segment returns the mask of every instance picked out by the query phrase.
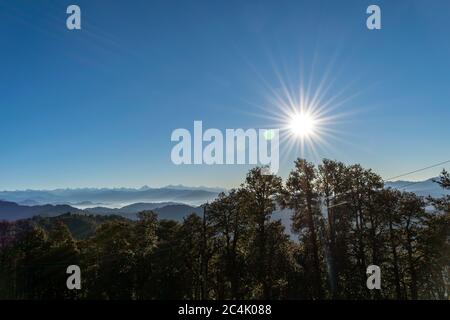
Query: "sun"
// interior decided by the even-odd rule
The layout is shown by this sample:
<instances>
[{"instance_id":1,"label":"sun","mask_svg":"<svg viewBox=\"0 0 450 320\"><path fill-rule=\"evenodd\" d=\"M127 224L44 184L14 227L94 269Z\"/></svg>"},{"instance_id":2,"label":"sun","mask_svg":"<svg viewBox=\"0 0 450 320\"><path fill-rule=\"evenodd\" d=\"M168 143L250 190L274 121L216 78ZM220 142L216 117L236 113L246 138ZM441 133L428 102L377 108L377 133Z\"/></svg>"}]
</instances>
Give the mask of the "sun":
<instances>
[{"instance_id":1,"label":"sun","mask_svg":"<svg viewBox=\"0 0 450 320\"><path fill-rule=\"evenodd\" d=\"M294 135L302 137L306 137L310 136L315 133L314 132L316 127L316 119L310 114L306 112L303 112L295 114L291 117L289 128Z\"/></svg>"},{"instance_id":2,"label":"sun","mask_svg":"<svg viewBox=\"0 0 450 320\"><path fill-rule=\"evenodd\" d=\"M346 129L344 120L353 114L349 104L362 92L354 89L352 83L343 83L340 79L340 72L333 70L334 61L327 66L324 62L325 69L319 68L314 72L314 63L312 63L310 73L305 71L303 66L296 71L290 67L284 75L282 70L275 69L273 74L277 77L274 81L262 78L264 93L266 97L264 104L249 102L250 106L258 108L255 112L244 112L263 118L268 122L263 127L278 130L279 151L286 161L294 156L305 158L310 157L318 161L331 152L336 153L341 152L336 147L336 142L343 143L351 143L340 136L346 132L340 130ZM269 130L264 134L267 141L272 139L276 136ZM339 83L339 87L335 87L335 83Z\"/></svg>"}]
</instances>

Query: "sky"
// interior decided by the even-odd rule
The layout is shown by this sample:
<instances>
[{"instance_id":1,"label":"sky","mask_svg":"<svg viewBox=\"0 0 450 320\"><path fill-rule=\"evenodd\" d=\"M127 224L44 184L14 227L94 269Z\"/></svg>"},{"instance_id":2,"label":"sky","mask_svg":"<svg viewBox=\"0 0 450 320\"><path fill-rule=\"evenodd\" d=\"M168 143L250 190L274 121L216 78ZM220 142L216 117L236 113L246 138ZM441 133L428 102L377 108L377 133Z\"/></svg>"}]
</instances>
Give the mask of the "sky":
<instances>
[{"instance_id":1,"label":"sky","mask_svg":"<svg viewBox=\"0 0 450 320\"><path fill-rule=\"evenodd\" d=\"M366 1L362 0L328 1L223 1L144 1L56 0L16 1L0 0L0 190L70 188L77 187L138 187L144 185L156 187L172 184L233 187L242 183L250 165L174 165L169 157L175 143L170 140L172 131L178 128L193 130L193 121L202 120L204 128L269 128L278 125L283 106L273 97L312 96L317 93L321 101L329 101L324 112L326 133L302 149L295 140L295 147L289 150L286 142L281 144L280 175L286 178L297 156L316 163L322 158L336 159L349 164L359 163L387 178L450 159L450 71L449 2L444 0ZM366 9L372 3L381 7L382 30L368 30ZM67 30L66 7L76 3L81 9L81 30ZM405 180L421 180L437 175L444 165L401 178Z\"/></svg>"}]
</instances>

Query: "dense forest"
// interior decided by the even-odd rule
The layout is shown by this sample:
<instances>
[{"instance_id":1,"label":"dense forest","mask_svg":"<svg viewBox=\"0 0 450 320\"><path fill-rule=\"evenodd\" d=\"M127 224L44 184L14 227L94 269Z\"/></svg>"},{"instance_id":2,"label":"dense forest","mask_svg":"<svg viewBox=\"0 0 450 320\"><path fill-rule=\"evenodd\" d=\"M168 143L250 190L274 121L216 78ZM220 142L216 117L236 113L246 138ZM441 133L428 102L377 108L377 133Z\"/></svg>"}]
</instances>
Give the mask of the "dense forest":
<instances>
[{"instance_id":1,"label":"dense forest","mask_svg":"<svg viewBox=\"0 0 450 320\"><path fill-rule=\"evenodd\" d=\"M450 196L437 199L419 197L414 194L383 188L383 179L377 174L358 165L346 165L338 161L325 160L318 166L298 158L294 168L284 182L279 176L265 174L264 167L251 169L240 187L218 197L215 201L204 205L204 215L190 214L181 222L159 219L153 211L142 211L137 222L116 216L105 217L71 214L50 218L37 217L13 222L0 222L0 299L449 299L450 249ZM66 285L66 267L73 264L81 266L82 290L67 290ZM366 286L366 268L373 263L381 267L381 290L368 290ZM294 240L289 237L280 221L272 218L273 211L282 209L291 215ZM444 188L450 188L450 175L444 170L437 182Z\"/></svg>"}]
</instances>

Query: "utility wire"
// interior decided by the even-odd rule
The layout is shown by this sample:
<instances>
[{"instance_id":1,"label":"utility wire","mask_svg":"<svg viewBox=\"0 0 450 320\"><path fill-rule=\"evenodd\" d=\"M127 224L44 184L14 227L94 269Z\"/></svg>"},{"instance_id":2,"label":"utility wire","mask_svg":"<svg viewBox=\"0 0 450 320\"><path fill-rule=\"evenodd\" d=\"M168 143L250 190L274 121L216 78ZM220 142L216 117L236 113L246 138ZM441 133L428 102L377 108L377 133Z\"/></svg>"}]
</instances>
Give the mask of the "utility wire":
<instances>
[{"instance_id":1,"label":"utility wire","mask_svg":"<svg viewBox=\"0 0 450 320\"><path fill-rule=\"evenodd\" d=\"M432 165L419 169L409 172L396 176L385 179L383 180L386 181L387 181L395 179L408 175L419 172L432 168L448 163L450 163L450 160L448 160L443 162L442 162Z\"/></svg>"},{"instance_id":2,"label":"utility wire","mask_svg":"<svg viewBox=\"0 0 450 320\"><path fill-rule=\"evenodd\" d=\"M391 180L399 178L408 175L426 170L445 164L450 163L450 159L442 162L425 167L412 171L399 175L395 176L385 179L383 179L384 182L388 182ZM411 182L396 188L394 189L401 189L417 184L425 182L423 181L414 181L416 182ZM336 198L338 196L337 195L332 195L325 198L326 199ZM344 201L343 203L339 203L334 205L329 208L342 205L346 203ZM348 193L352 191L353 190L349 190L339 195L340 197L341 196Z\"/></svg>"},{"instance_id":3,"label":"utility wire","mask_svg":"<svg viewBox=\"0 0 450 320\"><path fill-rule=\"evenodd\" d=\"M398 178L408 175L426 170L432 168L445 164L450 162L450 160L449 160L442 162L432 165L419 169L406 173L396 176L388 178L383 181L387 182L389 180L397 179ZM396 188L397 189L402 189L410 186L413 185L422 183L424 181L414 181L416 182L411 182L404 185Z\"/></svg>"}]
</instances>

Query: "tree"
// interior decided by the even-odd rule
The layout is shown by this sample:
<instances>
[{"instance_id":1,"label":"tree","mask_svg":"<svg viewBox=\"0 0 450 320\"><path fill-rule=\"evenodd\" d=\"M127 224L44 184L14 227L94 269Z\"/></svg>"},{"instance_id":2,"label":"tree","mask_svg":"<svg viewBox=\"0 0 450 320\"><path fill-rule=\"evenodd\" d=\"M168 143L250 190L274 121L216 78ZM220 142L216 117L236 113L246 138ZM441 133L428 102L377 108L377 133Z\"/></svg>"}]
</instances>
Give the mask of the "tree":
<instances>
[{"instance_id":1,"label":"tree","mask_svg":"<svg viewBox=\"0 0 450 320\"><path fill-rule=\"evenodd\" d=\"M46 279L46 283L44 297L49 299L77 298L78 294L77 290L69 290L66 285L67 274L66 271L68 266L73 265L79 265L79 252L76 241L73 238L67 226L62 221L58 221L50 230L48 233L48 246L45 253L42 257L45 267L45 273L41 275L43 279Z\"/></svg>"},{"instance_id":2,"label":"tree","mask_svg":"<svg viewBox=\"0 0 450 320\"><path fill-rule=\"evenodd\" d=\"M250 228L249 213L251 208L247 204L245 200L250 198L245 189L233 189L227 195L224 193L219 194L216 200L208 206L208 219L214 232L215 244L217 251L216 268L223 272L218 297L222 299L227 298L243 298L245 293L241 286L241 282L246 276L246 243L250 234Z\"/></svg>"},{"instance_id":3,"label":"tree","mask_svg":"<svg viewBox=\"0 0 450 320\"><path fill-rule=\"evenodd\" d=\"M95 283L90 286L95 288L97 298L116 299L131 299L133 295L133 276L134 264L133 235L130 222L114 221L104 223L98 228L95 235L91 240L93 245L90 249L95 256L95 262L98 267L95 271Z\"/></svg>"},{"instance_id":4,"label":"tree","mask_svg":"<svg viewBox=\"0 0 450 320\"><path fill-rule=\"evenodd\" d=\"M450 189L450 174L444 169L441 174L439 178L440 179L436 181L439 185L445 189Z\"/></svg>"},{"instance_id":5,"label":"tree","mask_svg":"<svg viewBox=\"0 0 450 320\"><path fill-rule=\"evenodd\" d=\"M318 226L321 222L320 200L318 192L316 191L317 177L317 172L313 164L303 159L297 159L295 162L295 169L290 173L286 183L285 192L282 201L284 207L295 210L292 218L293 224L293 230L299 234L301 241L303 236L306 236L307 242L307 251L311 253L312 259L312 267L310 270L313 279L313 298L323 298L324 294L322 284L322 270L321 266L322 262L319 250L318 233Z\"/></svg>"},{"instance_id":6,"label":"tree","mask_svg":"<svg viewBox=\"0 0 450 320\"><path fill-rule=\"evenodd\" d=\"M280 195L282 188L282 180L278 176L270 174L266 174L268 168L256 167L248 173L243 187L246 197L246 205L250 208L249 213L249 218L254 227L253 247L256 251L252 263L255 273L257 285L261 287L261 293L257 287L255 294L256 296L268 299L271 295L271 290L267 272L268 261L266 241L267 236L266 231L267 224L272 214L276 207L276 200Z\"/></svg>"},{"instance_id":7,"label":"tree","mask_svg":"<svg viewBox=\"0 0 450 320\"><path fill-rule=\"evenodd\" d=\"M401 220L399 213L399 203L402 195L400 191L391 189L383 189L378 194L377 203L379 207L379 212L385 223L387 231L385 238L387 243L389 244L390 255L386 258L389 263L388 265L388 269L392 274L392 280L389 279L395 289L395 297L399 300L404 299L401 282L400 254L401 246L401 234L398 226L399 226Z\"/></svg>"},{"instance_id":8,"label":"tree","mask_svg":"<svg viewBox=\"0 0 450 320\"><path fill-rule=\"evenodd\" d=\"M409 281L411 298L415 300L418 299L418 267L421 257L418 251L418 238L426 216L425 213L425 205L423 200L412 193L408 193L404 192L400 200L399 207L400 222L399 225L401 229L402 233L403 244L406 250L408 270L409 270Z\"/></svg>"},{"instance_id":9,"label":"tree","mask_svg":"<svg viewBox=\"0 0 450 320\"><path fill-rule=\"evenodd\" d=\"M185 293L185 298L190 299L198 300L202 298L203 275L202 274L202 257L203 223L201 218L194 213L186 217L184 220L180 230L180 248L183 254L183 258L182 259L185 265L184 281Z\"/></svg>"},{"instance_id":10,"label":"tree","mask_svg":"<svg viewBox=\"0 0 450 320\"><path fill-rule=\"evenodd\" d=\"M153 297L149 294L151 291L151 279L153 275L153 255L158 243L157 231L158 225L157 214L152 211L143 211L138 213L138 220L135 224L133 229L134 257L134 270L136 287L135 285L135 294L137 299L148 299Z\"/></svg>"},{"instance_id":11,"label":"tree","mask_svg":"<svg viewBox=\"0 0 450 320\"><path fill-rule=\"evenodd\" d=\"M46 264L44 257L48 249L48 236L44 229L35 225L17 245L20 252L16 267L16 293L18 297L28 299L41 299L45 297L44 293L47 284L46 279L44 276L45 272Z\"/></svg>"},{"instance_id":12,"label":"tree","mask_svg":"<svg viewBox=\"0 0 450 320\"><path fill-rule=\"evenodd\" d=\"M183 299L185 295L185 290L184 286L185 280L185 262L184 260L185 254L182 250L180 236L181 224L175 221L169 220L160 220L157 228L158 245L154 252L153 257L154 264L153 265L154 271L152 279L151 292L152 296L158 299Z\"/></svg>"}]
</instances>

